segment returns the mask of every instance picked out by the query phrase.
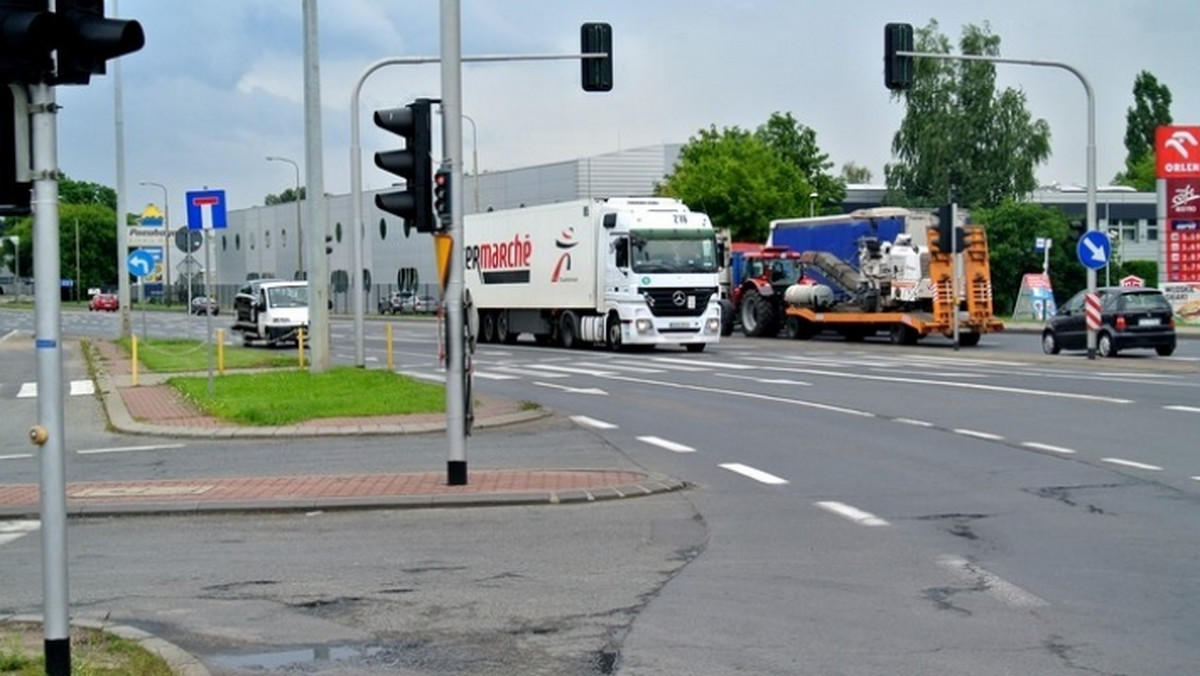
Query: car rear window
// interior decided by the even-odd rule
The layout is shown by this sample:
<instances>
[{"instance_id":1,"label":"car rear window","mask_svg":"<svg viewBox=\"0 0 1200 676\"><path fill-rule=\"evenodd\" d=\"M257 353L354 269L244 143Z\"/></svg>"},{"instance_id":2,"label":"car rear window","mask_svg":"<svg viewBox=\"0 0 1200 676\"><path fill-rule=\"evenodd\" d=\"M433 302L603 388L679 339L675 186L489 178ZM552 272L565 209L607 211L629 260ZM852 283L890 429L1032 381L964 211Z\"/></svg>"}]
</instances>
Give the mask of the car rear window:
<instances>
[{"instance_id":1,"label":"car rear window","mask_svg":"<svg viewBox=\"0 0 1200 676\"><path fill-rule=\"evenodd\" d=\"M1124 309L1128 311L1144 310L1163 311L1171 311L1171 306L1162 293L1133 293L1124 295L1123 304Z\"/></svg>"}]
</instances>

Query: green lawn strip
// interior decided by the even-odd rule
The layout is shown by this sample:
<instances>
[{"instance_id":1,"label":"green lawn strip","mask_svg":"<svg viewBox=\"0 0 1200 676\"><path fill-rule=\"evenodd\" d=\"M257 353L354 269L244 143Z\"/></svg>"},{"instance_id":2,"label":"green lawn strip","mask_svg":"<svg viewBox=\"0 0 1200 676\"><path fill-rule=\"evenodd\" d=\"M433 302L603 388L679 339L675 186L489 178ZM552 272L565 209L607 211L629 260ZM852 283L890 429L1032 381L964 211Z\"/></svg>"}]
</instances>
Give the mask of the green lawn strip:
<instances>
[{"instance_id":1,"label":"green lawn strip","mask_svg":"<svg viewBox=\"0 0 1200 676\"><path fill-rule=\"evenodd\" d=\"M107 633L87 628L71 627L71 672L79 676L169 676L173 673L168 664L160 657L147 651L136 643ZM42 676L46 673L44 662L43 631L41 624L15 623L0 623L0 676Z\"/></svg>"},{"instance_id":2,"label":"green lawn strip","mask_svg":"<svg viewBox=\"0 0 1200 676\"><path fill-rule=\"evenodd\" d=\"M423 382L384 370L368 370L340 366L318 374L296 370L228 375L213 379L213 397L208 396L208 378L174 376L167 382L209 415L247 425L286 425L319 418L441 413L445 411L445 389L441 385Z\"/></svg>"},{"instance_id":3,"label":"green lawn strip","mask_svg":"<svg viewBox=\"0 0 1200 676\"><path fill-rule=\"evenodd\" d=\"M164 339L160 338L144 339L138 338L138 360L147 370L162 373L196 372L207 371L209 363L209 346L204 342L191 339ZM295 367L300 363L296 350L279 350L225 346L223 352L224 369ZM122 338L117 342L128 354L132 354L131 338ZM215 345L213 362L216 369Z\"/></svg>"}]
</instances>

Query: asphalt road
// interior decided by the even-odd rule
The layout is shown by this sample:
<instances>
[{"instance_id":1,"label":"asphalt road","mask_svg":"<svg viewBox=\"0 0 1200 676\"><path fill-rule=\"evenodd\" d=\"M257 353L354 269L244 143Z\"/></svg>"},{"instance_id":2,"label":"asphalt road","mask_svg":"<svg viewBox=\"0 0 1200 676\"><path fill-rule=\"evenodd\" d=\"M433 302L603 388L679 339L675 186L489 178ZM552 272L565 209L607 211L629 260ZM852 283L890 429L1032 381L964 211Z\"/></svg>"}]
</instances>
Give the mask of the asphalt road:
<instances>
[{"instance_id":1,"label":"asphalt road","mask_svg":"<svg viewBox=\"0 0 1200 676\"><path fill-rule=\"evenodd\" d=\"M1031 335L1029 350L1001 348L987 337L979 348L955 352L947 347L731 339L699 355L667 350L622 354L515 346L481 346L476 356L477 390L542 403L563 415L530 428L491 431L468 439L470 462L489 467L532 462L639 467L684 478L694 489L647 499L565 508L109 519L74 522L71 530L72 612L105 613L151 629L202 656L217 674L253 673L255 666L308 673L531 674L666 674L1188 673L1198 657L1195 562L1200 464L1192 450L1200 425L1200 362L1187 355L1103 360L1041 355ZM195 475L206 472L269 471L286 455L288 467L386 467L390 453L412 453L440 467L445 441L436 436L398 440L189 445L177 448L84 456L70 462L77 476ZM38 551L34 537L0 544L6 578L0 610L37 608ZM397 321L397 368L431 380L441 377L429 322ZM0 463L0 473L28 477L19 460ZM368 360L383 360L381 339L367 340ZM0 394L6 393L12 359L0 366ZM334 345L347 345L348 325L337 323ZM20 429L0 419L5 439ZM80 318L80 323L103 331L105 322Z\"/></svg>"}]
</instances>

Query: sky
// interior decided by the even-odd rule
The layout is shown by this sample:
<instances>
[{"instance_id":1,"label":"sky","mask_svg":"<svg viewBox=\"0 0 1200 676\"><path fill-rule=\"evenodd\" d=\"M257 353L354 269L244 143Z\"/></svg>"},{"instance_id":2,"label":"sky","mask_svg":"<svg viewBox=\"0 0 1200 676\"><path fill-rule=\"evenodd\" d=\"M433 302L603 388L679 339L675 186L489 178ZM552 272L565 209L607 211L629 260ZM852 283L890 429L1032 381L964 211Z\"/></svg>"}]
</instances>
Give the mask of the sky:
<instances>
[{"instance_id":1,"label":"sky","mask_svg":"<svg viewBox=\"0 0 1200 676\"><path fill-rule=\"evenodd\" d=\"M955 45L964 25L987 23L1000 39L1002 57L1065 62L1082 72L1094 90L1098 182L1105 185L1123 167L1125 119L1136 74L1147 70L1172 91L1174 122L1200 124L1200 69L1196 65L1200 4L1195 0L906 0L721 0L577 0L461 0L463 55L578 54L580 23L603 20L613 25L614 89L609 93L582 92L578 61L539 61L463 64L462 84L464 122L465 167L471 169L473 149L481 172L539 165L654 144L682 143L708 127L754 129L776 112L789 113L812 130L837 171L848 161L866 167L879 184L904 107L883 87L883 25L894 20L922 26L934 19ZM119 188L118 165L123 165L125 210L138 213L150 201L162 206L163 190L144 181L165 186L173 223L183 221L185 191L224 188L231 210L263 204L265 196L295 186L293 166L264 159L275 155L297 161L305 184L302 0L108 0L108 15L140 21L147 45L84 86L57 87L59 167L69 177ZM326 0L318 3L323 181L326 193L346 194L350 184L350 99L355 84L371 64L386 57L439 55L438 0ZM1022 90L1032 116L1049 122L1053 155L1035 171L1041 183L1086 184L1087 100L1080 79L1060 68L998 65L998 86ZM439 65L389 66L367 78L359 104L364 189L386 188L395 178L373 166L373 152L400 147L397 137L372 126L372 111L440 95ZM117 110L121 111L124 163L117 162Z\"/></svg>"}]
</instances>

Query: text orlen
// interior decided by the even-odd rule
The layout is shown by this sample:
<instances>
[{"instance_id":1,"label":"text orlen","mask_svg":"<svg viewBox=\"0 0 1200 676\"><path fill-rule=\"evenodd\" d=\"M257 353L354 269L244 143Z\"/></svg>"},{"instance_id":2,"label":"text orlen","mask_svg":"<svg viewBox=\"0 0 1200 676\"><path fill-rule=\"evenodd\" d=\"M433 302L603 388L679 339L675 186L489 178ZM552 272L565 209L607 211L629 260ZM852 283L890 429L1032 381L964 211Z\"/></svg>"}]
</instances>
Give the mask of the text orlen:
<instances>
[{"instance_id":1,"label":"text orlen","mask_svg":"<svg viewBox=\"0 0 1200 676\"><path fill-rule=\"evenodd\" d=\"M1168 162L1163 165L1163 172L1167 174L1200 174L1200 162Z\"/></svg>"}]
</instances>

